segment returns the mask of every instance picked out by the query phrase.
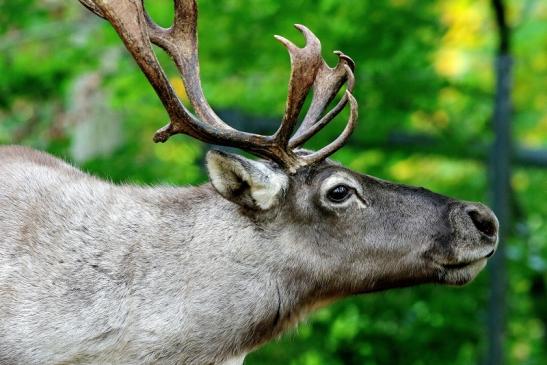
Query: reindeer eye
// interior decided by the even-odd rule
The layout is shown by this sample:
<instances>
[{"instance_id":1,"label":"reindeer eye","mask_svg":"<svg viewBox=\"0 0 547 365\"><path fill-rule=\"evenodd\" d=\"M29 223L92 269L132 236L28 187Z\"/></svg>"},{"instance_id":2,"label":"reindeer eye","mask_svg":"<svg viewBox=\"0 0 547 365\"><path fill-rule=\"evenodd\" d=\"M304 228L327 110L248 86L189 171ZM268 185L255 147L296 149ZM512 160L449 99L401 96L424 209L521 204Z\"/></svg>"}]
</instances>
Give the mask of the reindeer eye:
<instances>
[{"instance_id":1,"label":"reindeer eye","mask_svg":"<svg viewBox=\"0 0 547 365\"><path fill-rule=\"evenodd\" d=\"M344 185L337 185L329 190L327 194L327 198L331 201L336 203L340 203L346 200L351 194L351 190L348 186Z\"/></svg>"}]
</instances>

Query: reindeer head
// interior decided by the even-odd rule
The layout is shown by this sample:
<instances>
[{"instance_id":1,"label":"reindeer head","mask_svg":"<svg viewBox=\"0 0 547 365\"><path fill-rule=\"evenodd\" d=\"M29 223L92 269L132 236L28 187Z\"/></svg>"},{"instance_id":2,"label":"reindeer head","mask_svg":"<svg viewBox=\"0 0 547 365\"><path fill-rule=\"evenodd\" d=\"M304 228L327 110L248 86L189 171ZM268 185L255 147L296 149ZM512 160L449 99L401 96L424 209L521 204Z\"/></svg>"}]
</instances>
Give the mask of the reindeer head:
<instances>
[{"instance_id":1,"label":"reindeer head","mask_svg":"<svg viewBox=\"0 0 547 365\"><path fill-rule=\"evenodd\" d=\"M343 146L353 130L357 119L357 102L351 93L354 85L354 62L347 56L338 51L339 62L335 68L329 67L321 57L320 42L310 30L300 24L296 26L306 39L306 45L301 49L283 37L275 37L288 49L291 60L291 75L285 114L277 131L269 137L235 130L219 118L207 103L200 84L196 32L197 8L194 0L175 0L174 24L169 28L163 28L154 23L147 14L141 0L102 1L98 0L79 0L96 14L110 21L160 98L170 118L170 123L155 133L154 141L164 142L174 134L183 133L208 143L241 148L263 159L252 160L236 155L215 151L208 152L207 163L212 184L220 195L239 206L242 214L249 216L282 245L279 249L292 255L295 260L313 261L316 282L334 282L338 292L362 292L426 282L461 284L468 282L482 269L496 248L498 225L495 215L483 204L462 202L436 194L424 189L395 184L369 176L356 173L327 159L333 153ZM152 43L162 48L171 56L183 79L190 102L197 116L190 113L176 96L152 50ZM327 146L315 152L299 149L302 145L335 117L349 103L350 113L347 125L339 137ZM310 107L297 131L298 118L306 97L311 90L313 95ZM328 107L345 84L346 89L338 103L327 112Z\"/></svg>"}]
</instances>

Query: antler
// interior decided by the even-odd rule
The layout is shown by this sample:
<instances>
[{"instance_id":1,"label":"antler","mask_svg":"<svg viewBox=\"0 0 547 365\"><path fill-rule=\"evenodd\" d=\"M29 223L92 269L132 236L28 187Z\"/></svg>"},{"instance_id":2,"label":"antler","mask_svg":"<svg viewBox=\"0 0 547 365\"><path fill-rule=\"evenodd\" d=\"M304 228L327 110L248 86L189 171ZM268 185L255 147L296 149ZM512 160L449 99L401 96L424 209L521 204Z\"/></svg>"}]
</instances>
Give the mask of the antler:
<instances>
[{"instance_id":1,"label":"antler","mask_svg":"<svg viewBox=\"0 0 547 365\"><path fill-rule=\"evenodd\" d=\"M263 158L271 159L289 171L294 172L301 167L321 161L343 146L355 126L357 118L357 103L351 93L354 83L354 62L347 56L338 51L339 63L335 68L330 68L321 57L320 41L309 29L301 25L295 26L306 38L306 45L301 49L281 36L275 36L288 50L291 61L291 75L285 113L279 129L271 136L258 135L234 129L220 119L207 102L202 89L199 74L197 28L197 6L195 0L174 0L175 13L173 24L170 28L159 27L149 16L144 8L143 0L78 0L86 7L97 15L109 21L117 32L156 92L169 115L170 123L156 132L154 136L154 142L164 142L172 135L183 133L207 143L241 148ZM336 116L350 102L350 118L343 132L335 141L318 151L310 154L297 154L294 149L303 144ZM197 117L188 111L178 98L159 63L150 43L155 44L165 50L172 58L183 79L188 97ZM299 114L310 89L314 89L311 106L297 132L290 138L298 121ZM346 81L347 90L336 106L322 117L324 111Z\"/></svg>"}]
</instances>

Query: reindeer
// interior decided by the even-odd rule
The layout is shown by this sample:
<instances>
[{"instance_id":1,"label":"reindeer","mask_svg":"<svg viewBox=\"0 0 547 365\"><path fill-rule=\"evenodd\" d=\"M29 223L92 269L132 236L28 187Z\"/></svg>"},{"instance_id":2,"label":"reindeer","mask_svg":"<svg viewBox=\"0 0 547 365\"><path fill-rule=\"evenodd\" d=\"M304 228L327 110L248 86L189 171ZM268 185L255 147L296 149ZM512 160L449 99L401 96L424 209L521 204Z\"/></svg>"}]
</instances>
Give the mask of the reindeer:
<instances>
[{"instance_id":1,"label":"reindeer","mask_svg":"<svg viewBox=\"0 0 547 365\"><path fill-rule=\"evenodd\" d=\"M354 62L338 51L339 63L331 69L321 57L320 41L304 26L296 25L307 41L302 49L282 37L276 37L289 51L292 68L285 114L278 130L271 136L252 134L231 128L217 116L206 101L200 84L196 32L197 10L195 0L175 0L174 24L168 29L156 25L146 13L142 0L80 0L87 8L111 23L162 101L171 122L156 133L153 140L163 142L179 132L211 144L241 148L261 158L256 160L212 149L205 158L211 183L189 188L118 186L95 178L47 154L17 146L0 147L0 364L209 364L240 365L249 352L292 327L311 310L345 296L425 283L461 285L473 280L496 249L498 225L495 215L483 204L459 201L419 188L396 184L350 170L327 158L345 144L357 121L357 102L352 95ZM152 43L166 50L180 71L195 117L178 99L152 51ZM300 147L348 105L350 110L348 124L336 140L315 152ZM306 96L312 90L312 103L298 129L296 124ZM331 110L325 112L344 84L347 90Z\"/></svg>"}]
</instances>

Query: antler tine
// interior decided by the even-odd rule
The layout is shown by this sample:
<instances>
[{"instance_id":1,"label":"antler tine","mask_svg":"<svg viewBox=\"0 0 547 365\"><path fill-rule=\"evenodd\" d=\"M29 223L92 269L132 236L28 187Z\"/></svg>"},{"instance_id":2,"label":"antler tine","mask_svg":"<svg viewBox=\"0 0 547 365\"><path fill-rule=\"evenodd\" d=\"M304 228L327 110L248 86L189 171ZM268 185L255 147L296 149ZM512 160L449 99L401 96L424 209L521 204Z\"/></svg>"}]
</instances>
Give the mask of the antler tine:
<instances>
[{"instance_id":1,"label":"antler tine","mask_svg":"<svg viewBox=\"0 0 547 365\"><path fill-rule=\"evenodd\" d=\"M102 18L105 18L104 14L102 12L92 1L93 0L79 0L81 4L96 15Z\"/></svg>"},{"instance_id":2,"label":"antler tine","mask_svg":"<svg viewBox=\"0 0 547 365\"><path fill-rule=\"evenodd\" d=\"M284 37L278 36L274 37L286 47L289 53L291 62L291 74L289 84L285 113L283 119L279 128L275 134L274 139L283 146L288 146L289 138L293 131L298 119L299 114L309 91L313 85L318 71L323 63L321 55L321 45L319 40L307 27L297 24L295 26L304 36L306 40L306 45L302 48L298 47Z\"/></svg>"},{"instance_id":3,"label":"antler tine","mask_svg":"<svg viewBox=\"0 0 547 365\"><path fill-rule=\"evenodd\" d=\"M201 84L199 72L198 47L197 26L197 18L198 12L195 0L174 0L174 12L175 14L173 26L167 29L156 28L154 37L151 36L151 41L165 50L171 56L177 67L184 82L186 92L191 104L199 118L205 122L219 128L232 130L233 128L221 120L211 107L205 98Z\"/></svg>"},{"instance_id":4,"label":"antler tine","mask_svg":"<svg viewBox=\"0 0 547 365\"><path fill-rule=\"evenodd\" d=\"M350 105L350 115L348 119L348 123L343 131L335 140L325 147L318 151L301 157L305 165L311 165L318 162L323 160L335 152L343 146L351 135L357 123L358 111L358 105L356 100L353 96L350 91L346 90L345 95Z\"/></svg>"},{"instance_id":5,"label":"antler tine","mask_svg":"<svg viewBox=\"0 0 547 365\"><path fill-rule=\"evenodd\" d=\"M313 98L309 109L303 121L298 129L290 140L289 145L292 149L303 144L327 124L344 108L347 102L347 98L345 94L336 106L321 119L321 115L329 104L334 98L343 84L347 81L347 90L353 92L354 82L353 70L355 66L351 58L339 51L335 51L339 58L339 62L335 68L331 68L324 61L318 72L317 77L313 85Z\"/></svg>"}]
</instances>

